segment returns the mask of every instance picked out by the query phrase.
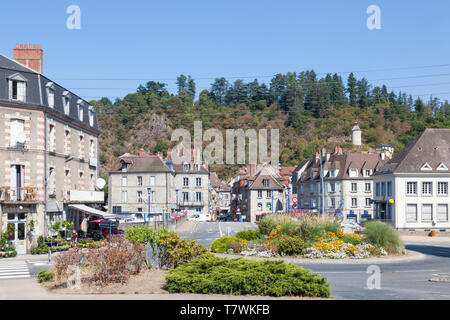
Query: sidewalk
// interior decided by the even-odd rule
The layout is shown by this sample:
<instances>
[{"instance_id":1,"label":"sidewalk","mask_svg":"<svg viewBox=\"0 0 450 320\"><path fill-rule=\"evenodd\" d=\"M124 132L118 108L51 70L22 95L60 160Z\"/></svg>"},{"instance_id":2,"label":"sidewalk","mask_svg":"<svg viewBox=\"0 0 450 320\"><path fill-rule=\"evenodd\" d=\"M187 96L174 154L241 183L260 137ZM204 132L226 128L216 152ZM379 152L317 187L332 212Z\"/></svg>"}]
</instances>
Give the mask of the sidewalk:
<instances>
[{"instance_id":1,"label":"sidewalk","mask_svg":"<svg viewBox=\"0 0 450 320\"><path fill-rule=\"evenodd\" d=\"M16 279L12 280L4 280L0 282L0 300L231 300L281 300L311 300L311 298L291 297L281 297L283 298L256 296L239 296L217 295L185 294L98 294L87 295L71 294L51 294L34 279Z\"/></svg>"},{"instance_id":2,"label":"sidewalk","mask_svg":"<svg viewBox=\"0 0 450 320\"><path fill-rule=\"evenodd\" d=\"M448 242L450 246L450 237L438 236L432 237L428 236L414 235L401 235L401 239L405 242L418 242L425 243L444 242Z\"/></svg>"}]
</instances>

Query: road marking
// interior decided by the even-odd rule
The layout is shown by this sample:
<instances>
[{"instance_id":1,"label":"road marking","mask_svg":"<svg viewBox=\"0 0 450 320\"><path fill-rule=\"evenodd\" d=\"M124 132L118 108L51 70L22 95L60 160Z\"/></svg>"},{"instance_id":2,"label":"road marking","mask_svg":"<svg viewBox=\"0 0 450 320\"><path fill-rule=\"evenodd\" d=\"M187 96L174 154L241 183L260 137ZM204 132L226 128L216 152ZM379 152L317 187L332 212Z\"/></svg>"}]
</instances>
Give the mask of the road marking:
<instances>
[{"instance_id":1,"label":"road marking","mask_svg":"<svg viewBox=\"0 0 450 320\"><path fill-rule=\"evenodd\" d=\"M220 236L221 238L223 235L221 228L221 222L219 222L218 225Z\"/></svg>"},{"instance_id":2,"label":"road marking","mask_svg":"<svg viewBox=\"0 0 450 320\"><path fill-rule=\"evenodd\" d=\"M23 278L29 278L31 277L27 263L25 261L17 262L2 261L1 263L0 261L0 280L6 279Z\"/></svg>"}]
</instances>

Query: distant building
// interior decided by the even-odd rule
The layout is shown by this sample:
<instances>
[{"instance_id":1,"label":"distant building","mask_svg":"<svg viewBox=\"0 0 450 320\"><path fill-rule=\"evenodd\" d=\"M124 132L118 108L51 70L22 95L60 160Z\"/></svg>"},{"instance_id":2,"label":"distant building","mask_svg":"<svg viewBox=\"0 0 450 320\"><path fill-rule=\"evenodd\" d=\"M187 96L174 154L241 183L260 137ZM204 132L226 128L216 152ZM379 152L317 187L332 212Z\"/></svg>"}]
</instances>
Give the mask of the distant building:
<instances>
[{"instance_id":1,"label":"distant building","mask_svg":"<svg viewBox=\"0 0 450 320\"><path fill-rule=\"evenodd\" d=\"M302 162L301 173L298 178L296 187L299 209L310 210L314 212L320 212L322 205L322 179L321 172L323 172L323 179L325 204L324 208L325 212L342 216L344 219L360 221L373 218L373 209L372 202L373 192L372 175L384 162L379 153L354 153L344 154L340 148L336 148L333 154L326 153L321 158L317 152L314 157Z\"/></svg>"},{"instance_id":2,"label":"distant building","mask_svg":"<svg viewBox=\"0 0 450 320\"><path fill-rule=\"evenodd\" d=\"M36 244L39 235L49 235L49 226L55 222L65 220L74 221L77 231L85 218L100 213L90 206L102 204L104 200L103 191L96 191L96 181L99 176L98 160L99 156L99 132L95 109L86 101L43 75L43 52L40 46L22 45L14 49L14 61L0 54L0 131L4 134L0 136L0 221L0 232L5 232L8 225L13 225L15 230L10 240L20 255L30 251L31 247ZM34 228L30 230L33 222Z\"/></svg>"},{"instance_id":3,"label":"distant building","mask_svg":"<svg viewBox=\"0 0 450 320\"><path fill-rule=\"evenodd\" d=\"M257 167L256 165L249 165L242 168L240 173L235 177L232 194L232 209L235 217L244 221L253 222L259 221L264 215L280 212L285 212L285 203L286 205L285 192L287 186L285 183L285 177L282 176L277 168L269 164L262 164Z\"/></svg>"},{"instance_id":4,"label":"distant building","mask_svg":"<svg viewBox=\"0 0 450 320\"><path fill-rule=\"evenodd\" d=\"M356 146L361 146L362 144L362 132L360 128L357 123L356 121L353 127L351 132L352 136L352 144Z\"/></svg>"},{"instance_id":5,"label":"distant building","mask_svg":"<svg viewBox=\"0 0 450 320\"><path fill-rule=\"evenodd\" d=\"M171 213L176 211L175 177L175 173L168 162L164 161L160 155L146 155L141 148L139 156L129 154L125 154L118 158L109 174L109 212L114 214L123 215L127 217L132 216L139 221L144 220L144 213L147 221L150 209L150 219L160 219L164 212Z\"/></svg>"},{"instance_id":6,"label":"distant building","mask_svg":"<svg viewBox=\"0 0 450 320\"><path fill-rule=\"evenodd\" d=\"M450 169L450 129L427 129L385 164L377 169L373 176L375 191L374 195L375 203L375 218L391 223L395 228L403 230L441 230L450 231L449 212L450 199L449 195Z\"/></svg>"},{"instance_id":7,"label":"distant building","mask_svg":"<svg viewBox=\"0 0 450 320\"><path fill-rule=\"evenodd\" d=\"M215 172L210 172L210 206L212 210L212 214L216 217L221 214L228 214L230 211L231 192L231 188L224 181L220 180Z\"/></svg>"}]
</instances>

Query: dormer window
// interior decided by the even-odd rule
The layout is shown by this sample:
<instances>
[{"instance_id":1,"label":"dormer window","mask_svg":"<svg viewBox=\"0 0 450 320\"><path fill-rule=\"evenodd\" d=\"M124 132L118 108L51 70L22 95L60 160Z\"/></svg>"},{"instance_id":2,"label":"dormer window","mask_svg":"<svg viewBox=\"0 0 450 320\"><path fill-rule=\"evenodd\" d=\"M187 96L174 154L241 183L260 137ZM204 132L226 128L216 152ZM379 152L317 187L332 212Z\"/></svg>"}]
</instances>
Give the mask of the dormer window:
<instances>
[{"instance_id":1,"label":"dormer window","mask_svg":"<svg viewBox=\"0 0 450 320\"><path fill-rule=\"evenodd\" d=\"M55 89L53 83L49 82L46 86L47 96L48 105L50 108L54 108L54 103Z\"/></svg>"},{"instance_id":2,"label":"dormer window","mask_svg":"<svg viewBox=\"0 0 450 320\"><path fill-rule=\"evenodd\" d=\"M427 163L426 163L422 166L421 170L424 171L432 171L432 167Z\"/></svg>"},{"instance_id":3,"label":"dormer window","mask_svg":"<svg viewBox=\"0 0 450 320\"><path fill-rule=\"evenodd\" d=\"M185 171L189 171L189 164L188 163L184 163L183 166L183 170Z\"/></svg>"},{"instance_id":4,"label":"dormer window","mask_svg":"<svg viewBox=\"0 0 450 320\"><path fill-rule=\"evenodd\" d=\"M358 177L358 169L349 169L349 176L352 177Z\"/></svg>"},{"instance_id":5,"label":"dormer window","mask_svg":"<svg viewBox=\"0 0 450 320\"><path fill-rule=\"evenodd\" d=\"M93 106L89 106L88 112L89 114L89 122L90 126L94 126L94 108Z\"/></svg>"},{"instance_id":6,"label":"dormer window","mask_svg":"<svg viewBox=\"0 0 450 320\"><path fill-rule=\"evenodd\" d=\"M438 166L436 170L443 171L448 171L448 167L443 163L439 163L441 164Z\"/></svg>"},{"instance_id":7,"label":"dormer window","mask_svg":"<svg viewBox=\"0 0 450 320\"><path fill-rule=\"evenodd\" d=\"M269 187L269 179L263 179L263 186L267 188Z\"/></svg>"},{"instance_id":8,"label":"dormer window","mask_svg":"<svg viewBox=\"0 0 450 320\"><path fill-rule=\"evenodd\" d=\"M364 169L363 172L364 177L368 177L372 175L372 170L370 169Z\"/></svg>"},{"instance_id":9,"label":"dormer window","mask_svg":"<svg viewBox=\"0 0 450 320\"><path fill-rule=\"evenodd\" d=\"M195 165L195 169L196 171L200 171L200 164L196 163Z\"/></svg>"},{"instance_id":10,"label":"dormer window","mask_svg":"<svg viewBox=\"0 0 450 320\"><path fill-rule=\"evenodd\" d=\"M70 111L70 95L68 91L64 91L63 93L62 102L63 100L64 113L67 115L69 115Z\"/></svg>"},{"instance_id":11,"label":"dormer window","mask_svg":"<svg viewBox=\"0 0 450 320\"><path fill-rule=\"evenodd\" d=\"M16 74L8 78L9 86L9 99L17 101L24 102L26 101L26 82L27 80L19 74Z\"/></svg>"},{"instance_id":12,"label":"dormer window","mask_svg":"<svg viewBox=\"0 0 450 320\"><path fill-rule=\"evenodd\" d=\"M79 100L77 104L78 110L78 117L79 121L83 121L84 117L84 108L82 104L82 101Z\"/></svg>"}]
</instances>

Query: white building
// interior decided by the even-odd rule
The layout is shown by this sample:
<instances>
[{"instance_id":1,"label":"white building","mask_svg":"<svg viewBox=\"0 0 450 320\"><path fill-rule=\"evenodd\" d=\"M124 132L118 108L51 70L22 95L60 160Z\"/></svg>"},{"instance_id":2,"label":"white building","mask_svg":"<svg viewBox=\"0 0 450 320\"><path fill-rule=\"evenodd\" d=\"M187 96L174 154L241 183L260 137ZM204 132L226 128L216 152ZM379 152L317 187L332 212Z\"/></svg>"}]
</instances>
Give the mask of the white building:
<instances>
[{"instance_id":1,"label":"white building","mask_svg":"<svg viewBox=\"0 0 450 320\"><path fill-rule=\"evenodd\" d=\"M450 179L450 129L426 129L423 133L389 161L374 174L376 218L386 221L394 225L396 229L425 231L432 230L450 230L450 226L448 213L450 200L448 190Z\"/></svg>"}]
</instances>

